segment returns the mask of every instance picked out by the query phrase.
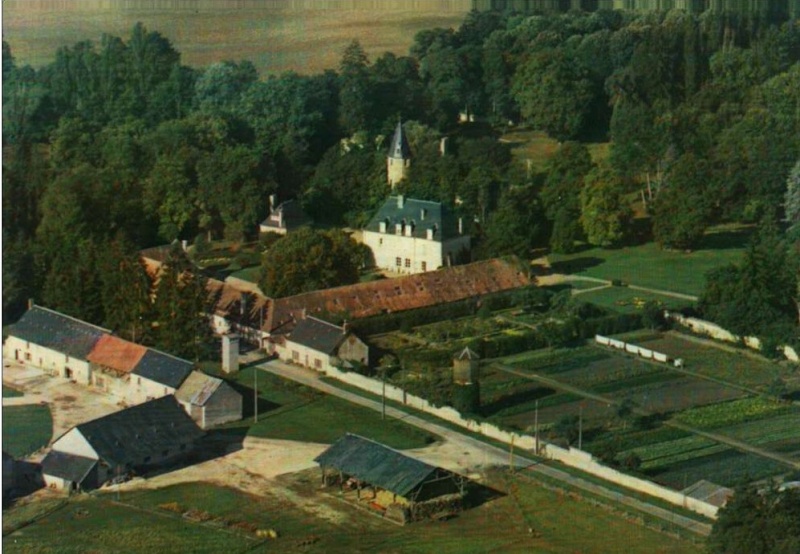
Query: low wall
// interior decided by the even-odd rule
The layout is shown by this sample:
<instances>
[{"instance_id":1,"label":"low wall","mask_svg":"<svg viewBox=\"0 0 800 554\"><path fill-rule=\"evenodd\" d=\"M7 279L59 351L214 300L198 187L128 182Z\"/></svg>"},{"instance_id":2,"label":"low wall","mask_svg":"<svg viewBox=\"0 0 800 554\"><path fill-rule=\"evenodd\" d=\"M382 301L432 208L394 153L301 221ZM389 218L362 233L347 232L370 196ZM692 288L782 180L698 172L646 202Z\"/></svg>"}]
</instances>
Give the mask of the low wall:
<instances>
[{"instance_id":1,"label":"low wall","mask_svg":"<svg viewBox=\"0 0 800 554\"><path fill-rule=\"evenodd\" d=\"M599 344L627 352L649 360L655 360L659 362L668 363L670 358L665 354L648 349L643 347L600 335L595 335L595 341ZM682 360L675 360L675 366L682 366Z\"/></svg>"},{"instance_id":2,"label":"low wall","mask_svg":"<svg viewBox=\"0 0 800 554\"><path fill-rule=\"evenodd\" d=\"M628 475L601 464L595 460L591 454L574 448L564 449L539 439L539 455L565 464L619 485L659 498L675 505L680 506L710 518L716 518L718 507L640 478ZM533 436L505 431L488 422L480 422L462 417L461 413L450 407L435 407L426 400L407 393L401 388L386 383L385 388L386 398L433 415L471 431L492 439L535 453L537 440ZM325 373L330 377L378 395L383 394L384 386L382 381L351 372L344 372L331 367Z\"/></svg>"},{"instance_id":3,"label":"low wall","mask_svg":"<svg viewBox=\"0 0 800 554\"><path fill-rule=\"evenodd\" d=\"M714 323L701 319L684 316L681 314L665 311L665 317L674 321L696 333L708 336L717 340L735 343L742 343L749 348L760 351L762 347L761 342L757 337L740 337ZM793 362L800 362L800 357L795 349L789 346L784 346L779 348L787 359Z\"/></svg>"}]
</instances>

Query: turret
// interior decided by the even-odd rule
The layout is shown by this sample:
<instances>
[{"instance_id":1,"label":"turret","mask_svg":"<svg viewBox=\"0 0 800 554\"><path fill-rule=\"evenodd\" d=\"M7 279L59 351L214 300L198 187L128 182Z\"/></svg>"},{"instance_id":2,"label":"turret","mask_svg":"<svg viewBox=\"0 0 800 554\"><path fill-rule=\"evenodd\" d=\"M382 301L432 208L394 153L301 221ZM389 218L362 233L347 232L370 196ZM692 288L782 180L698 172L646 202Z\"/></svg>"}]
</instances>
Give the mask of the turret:
<instances>
[{"instance_id":1,"label":"turret","mask_svg":"<svg viewBox=\"0 0 800 554\"><path fill-rule=\"evenodd\" d=\"M387 180L392 188L407 176L407 173L410 166L410 148L403 130L402 123L398 122L396 129L391 142L387 156Z\"/></svg>"}]
</instances>

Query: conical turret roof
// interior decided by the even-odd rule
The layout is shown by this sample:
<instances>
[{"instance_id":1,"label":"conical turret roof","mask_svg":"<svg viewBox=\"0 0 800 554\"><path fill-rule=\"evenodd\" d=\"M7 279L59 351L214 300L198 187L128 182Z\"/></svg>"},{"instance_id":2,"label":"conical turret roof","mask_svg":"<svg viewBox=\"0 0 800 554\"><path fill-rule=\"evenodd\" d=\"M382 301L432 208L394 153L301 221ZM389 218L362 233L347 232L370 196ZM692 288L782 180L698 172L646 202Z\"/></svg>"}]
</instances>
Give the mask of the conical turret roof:
<instances>
[{"instance_id":1,"label":"conical turret roof","mask_svg":"<svg viewBox=\"0 0 800 554\"><path fill-rule=\"evenodd\" d=\"M406 159L410 158L410 148L403 130L402 123L398 122L396 129L391 142L388 154L389 158L402 159Z\"/></svg>"}]
</instances>

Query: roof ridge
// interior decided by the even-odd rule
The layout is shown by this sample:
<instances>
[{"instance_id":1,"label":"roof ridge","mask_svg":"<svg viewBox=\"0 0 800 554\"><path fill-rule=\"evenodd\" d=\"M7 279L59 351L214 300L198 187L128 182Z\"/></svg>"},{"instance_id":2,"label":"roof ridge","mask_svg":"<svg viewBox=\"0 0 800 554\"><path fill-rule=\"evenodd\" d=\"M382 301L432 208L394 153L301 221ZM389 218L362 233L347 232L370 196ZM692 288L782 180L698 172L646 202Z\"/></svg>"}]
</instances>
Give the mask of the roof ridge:
<instances>
[{"instance_id":1,"label":"roof ridge","mask_svg":"<svg viewBox=\"0 0 800 554\"><path fill-rule=\"evenodd\" d=\"M405 454L399 450L396 449L385 444L361 435L355 433L347 432L345 436L352 436L365 441L369 442L378 446L384 449L389 450L403 457L414 461L426 466L436 469L437 467L422 460L418 458Z\"/></svg>"},{"instance_id":2,"label":"roof ridge","mask_svg":"<svg viewBox=\"0 0 800 554\"><path fill-rule=\"evenodd\" d=\"M34 304L29 311L34 309L38 309L69 319L73 321L87 326L92 327L105 333L113 336L113 331L85 321L61 312L36 304Z\"/></svg>"}]
</instances>

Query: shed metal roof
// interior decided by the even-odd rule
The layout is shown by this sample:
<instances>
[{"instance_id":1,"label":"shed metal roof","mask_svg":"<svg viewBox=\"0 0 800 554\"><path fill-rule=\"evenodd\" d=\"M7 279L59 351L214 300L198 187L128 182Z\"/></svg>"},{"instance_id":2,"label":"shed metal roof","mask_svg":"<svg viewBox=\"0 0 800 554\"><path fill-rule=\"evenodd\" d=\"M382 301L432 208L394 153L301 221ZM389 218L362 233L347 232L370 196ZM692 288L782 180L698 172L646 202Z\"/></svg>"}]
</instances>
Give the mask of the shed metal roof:
<instances>
[{"instance_id":1,"label":"shed metal roof","mask_svg":"<svg viewBox=\"0 0 800 554\"><path fill-rule=\"evenodd\" d=\"M111 331L90 324L60 313L40 306L33 306L11 327L10 334L18 338L67 355L79 359L85 360L97 341L105 334Z\"/></svg>"},{"instance_id":2,"label":"shed metal roof","mask_svg":"<svg viewBox=\"0 0 800 554\"><path fill-rule=\"evenodd\" d=\"M54 450L49 452L42 462L42 473L48 475L68 480L80 484L86 477L98 461L83 457Z\"/></svg>"},{"instance_id":3,"label":"shed metal roof","mask_svg":"<svg viewBox=\"0 0 800 554\"><path fill-rule=\"evenodd\" d=\"M193 369L193 363L152 349L148 349L133 370L133 374L143 377L177 390Z\"/></svg>"},{"instance_id":4,"label":"shed metal roof","mask_svg":"<svg viewBox=\"0 0 800 554\"><path fill-rule=\"evenodd\" d=\"M174 451L181 444L188 444L200 438L204 433L183 409L172 394L164 397L146 402L76 426L76 428L103 460L111 463L135 466L145 464L144 459L153 456L160 456L164 450ZM54 449L58 447L57 440Z\"/></svg>"},{"instance_id":5,"label":"shed metal roof","mask_svg":"<svg viewBox=\"0 0 800 554\"><path fill-rule=\"evenodd\" d=\"M287 340L326 354L333 354L336 349L345 337L346 333L343 328L313 317L306 317L298 322Z\"/></svg>"},{"instance_id":6,"label":"shed metal roof","mask_svg":"<svg viewBox=\"0 0 800 554\"><path fill-rule=\"evenodd\" d=\"M322 466L334 468L359 479L404 497L425 482L430 476L436 472L437 468L421 461L407 456L389 447L357 435L348 433L314 459Z\"/></svg>"},{"instance_id":7,"label":"shed metal roof","mask_svg":"<svg viewBox=\"0 0 800 554\"><path fill-rule=\"evenodd\" d=\"M192 371L177 391L175 395L178 400L199 406L203 406L223 383L221 379L210 376L198 371Z\"/></svg>"}]
</instances>

